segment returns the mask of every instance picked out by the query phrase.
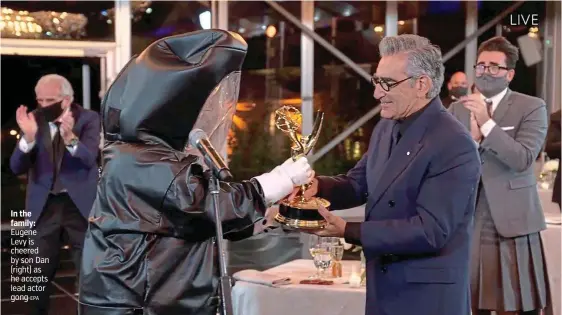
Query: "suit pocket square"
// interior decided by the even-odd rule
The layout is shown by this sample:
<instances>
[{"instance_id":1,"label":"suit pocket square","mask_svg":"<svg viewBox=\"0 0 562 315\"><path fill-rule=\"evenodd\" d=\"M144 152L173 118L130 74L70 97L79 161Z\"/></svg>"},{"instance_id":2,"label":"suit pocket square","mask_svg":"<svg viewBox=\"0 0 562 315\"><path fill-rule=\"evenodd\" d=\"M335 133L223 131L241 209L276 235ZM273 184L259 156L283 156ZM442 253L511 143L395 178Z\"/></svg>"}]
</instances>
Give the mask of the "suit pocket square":
<instances>
[{"instance_id":1,"label":"suit pocket square","mask_svg":"<svg viewBox=\"0 0 562 315\"><path fill-rule=\"evenodd\" d=\"M508 126L506 127L501 127L501 129L505 131L512 130L514 129L514 126Z\"/></svg>"}]
</instances>

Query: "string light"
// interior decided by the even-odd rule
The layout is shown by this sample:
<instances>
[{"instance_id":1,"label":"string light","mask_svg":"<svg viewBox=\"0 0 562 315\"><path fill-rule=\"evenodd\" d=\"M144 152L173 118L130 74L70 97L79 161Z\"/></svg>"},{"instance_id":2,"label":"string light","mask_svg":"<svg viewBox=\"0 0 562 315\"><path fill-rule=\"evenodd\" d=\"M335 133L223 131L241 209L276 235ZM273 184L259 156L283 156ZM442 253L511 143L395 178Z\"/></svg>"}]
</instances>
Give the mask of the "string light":
<instances>
[{"instance_id":1,"label":"string light","mask_svg":"<svg viewBox=\"0 0 562 315\"><path fill-rule=\"evenodd\" d=\"M137 22L141 20L145 14L150 14L154 11L150 6L152 3L152 1L130 1L131 11L131 17L133 22ZM113 23L110 21L115 19L115 7L107 10L102 11L101 13L107 20L108 25Z\"/></svg>"},{"instance_id":2,"label":"string light","mask_svg":"<svg viewBox=\"0 0 562 315\"><path fill-rule=\"evenodd\" d=\"M52 11L29 12L27 11L15 11L6 7L2 7L0 11L0 23L1 35L4 37L10 37L36 39L43 38L79 38L85 35L85 27L87 23L87 18L81 14L75 14L64 12L61 13Z\"/></svg>"},{"instance_id":3,"label":"string light","mask_svg":"<svg viewBox=\"0 0 562 315\"><path fill-rule=\"evenodd\" d=\"M0 29L2 37L34 38L41 38L42 27L36 23L34 18L30 16L28 11L14 11L8 8L2 7L0 11Z\"/></svg>"}]
</instances>

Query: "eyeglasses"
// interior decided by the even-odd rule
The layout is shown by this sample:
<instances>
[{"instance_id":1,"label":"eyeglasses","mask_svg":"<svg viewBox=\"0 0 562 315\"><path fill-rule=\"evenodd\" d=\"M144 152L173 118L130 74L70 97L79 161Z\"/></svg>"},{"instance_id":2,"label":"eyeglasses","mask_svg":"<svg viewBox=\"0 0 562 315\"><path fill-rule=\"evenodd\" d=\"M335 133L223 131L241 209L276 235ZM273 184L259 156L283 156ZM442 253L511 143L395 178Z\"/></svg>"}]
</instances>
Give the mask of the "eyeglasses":
<instances>
[{"instance_id":1,"label":"eyeglasses","mask_svg":"<svg viewBox=\"0 0 562 315\"><path fill-rule=\"evenodd\" d=\"M375 88L378 83L384 91L388 92L393 88L405 81L411 79L413 76L408 77L404 79L394 83L389 83L385 80L375 76L371 77L371 82L374 88Z\"/></svg>"},{"instance_id":2,"label":"eyeglasses","mask_svg":"<svg viewBox=\"0 0 562 315\"><path fill-rule=\"evenodd\" d=\"M487 66L482 64L479 64L474 66L475 72L478 76L482 75L486 70L486 68L491 75L495 75L499 73L501 69L502 70L509 70L511 69L503 66L495 65L491 65Z\"/></svg>"}]
</instances>

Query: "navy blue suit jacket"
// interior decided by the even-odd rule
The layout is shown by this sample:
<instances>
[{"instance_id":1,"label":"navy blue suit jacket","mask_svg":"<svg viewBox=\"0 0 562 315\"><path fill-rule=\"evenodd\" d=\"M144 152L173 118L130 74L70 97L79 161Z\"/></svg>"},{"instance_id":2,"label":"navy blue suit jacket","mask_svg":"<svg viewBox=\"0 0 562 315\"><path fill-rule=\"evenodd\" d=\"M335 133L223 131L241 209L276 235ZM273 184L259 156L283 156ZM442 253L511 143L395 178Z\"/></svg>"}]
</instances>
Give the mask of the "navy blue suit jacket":
<instances>
[{"instance_id":1,"label":"navy blue suit jacket","mask_svg":"<svg viewBox=\"0 0 562 315\"><path fill-rule=\"evenodd\" d=\"M421 114L413 121L389 156L392 129L397 122L383 118L374 129L368 151L353 169L346 174L332 177L319 177L319 188L318 195L332 201L331 210L343 209L366 204L365 222L360 223L360 239L367 262L367 292L366 315L470 315L470 287L469 276L470 246L476 193L481 171L481 164L477 148L469 133L442 105L436 97Z\"/></svg>"},{"instance_id":2,"label":"navy blue suit jacket","mask_svg":"<svg viewBox=\"0 0 562 315\"><path fill-rule=\"evenodd\" d=\"M68 194L83 216L87 219L95 198L98 175L97 162L97 157L99 153L100 133L101 128L99 115L95 111L87 110L76 104L72 104L71 109L75 122L73 131L79 140L74 156L65 148L60 168L60 179ZM53 182L54 168L52 157L52 141L48 124L39 124L35 144L30 152L25 153L20 150L18 142L10 160L11 170L17 175L28 172L28 181L26 195L26 210L32 213L31 220L37 220L42 212L48 197Z\"/></svg>"}]
</instances>

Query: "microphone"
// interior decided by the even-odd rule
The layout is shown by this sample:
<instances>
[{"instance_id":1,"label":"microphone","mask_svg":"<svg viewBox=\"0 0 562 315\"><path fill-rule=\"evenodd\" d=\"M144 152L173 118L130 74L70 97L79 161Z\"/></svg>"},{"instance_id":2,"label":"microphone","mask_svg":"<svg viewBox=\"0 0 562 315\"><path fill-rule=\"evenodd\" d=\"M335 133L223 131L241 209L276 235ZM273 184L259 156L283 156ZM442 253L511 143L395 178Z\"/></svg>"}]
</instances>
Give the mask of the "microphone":
<instances>
[{"instance_id":1,"label":"microphone","mask_svg":"<svg viewBox=\"0 0 562 315\"><path fill-rule=\"evenodd\" d=\"M205 162L211 169L215 177L221 181L231 181L233 177L229 169L226 165L222 158L215 149L210 142L206 134L203 130L199 129L195 129L190 132L189 137L189 141L190 145L198 149L202 154L204 158Z\"/></svg>"}]
</instances>

